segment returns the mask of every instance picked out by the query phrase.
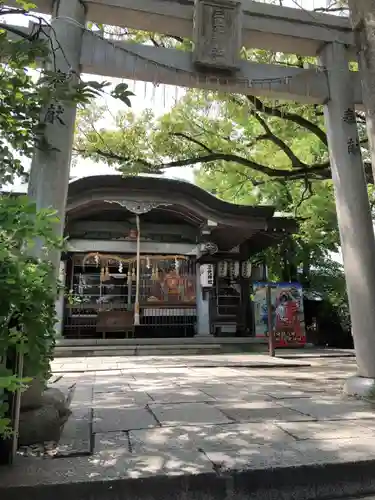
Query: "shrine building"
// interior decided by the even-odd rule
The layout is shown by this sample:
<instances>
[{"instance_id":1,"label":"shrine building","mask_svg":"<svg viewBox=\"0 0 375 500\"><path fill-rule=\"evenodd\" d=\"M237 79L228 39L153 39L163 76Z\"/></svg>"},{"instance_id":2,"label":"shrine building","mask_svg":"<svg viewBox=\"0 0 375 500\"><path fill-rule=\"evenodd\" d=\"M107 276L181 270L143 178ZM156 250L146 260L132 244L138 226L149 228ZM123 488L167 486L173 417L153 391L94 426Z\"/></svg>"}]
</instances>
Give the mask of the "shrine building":
<instances>
[{"instance_id":1,"label":"shrine building","mask_svg":"<svg viewBox=\"0 0 375 500\"><path fill-rule=\"evenodd\" d=\"M251 300L252 281L264 278L257 257L260 251L280 243L284 238L298 230L294 219L275 216L274 206L241 206L222 201L195 185L181 181L158 177L122 177L114 174L81 178L70 183L67 203L65 233L68 251L63 254L60 269L65 291L58 302L59 328L64 338L158 338L206 336L210 335L221 336L251 337L255 335L253 306Z\"/></svg>"}]
</instances>

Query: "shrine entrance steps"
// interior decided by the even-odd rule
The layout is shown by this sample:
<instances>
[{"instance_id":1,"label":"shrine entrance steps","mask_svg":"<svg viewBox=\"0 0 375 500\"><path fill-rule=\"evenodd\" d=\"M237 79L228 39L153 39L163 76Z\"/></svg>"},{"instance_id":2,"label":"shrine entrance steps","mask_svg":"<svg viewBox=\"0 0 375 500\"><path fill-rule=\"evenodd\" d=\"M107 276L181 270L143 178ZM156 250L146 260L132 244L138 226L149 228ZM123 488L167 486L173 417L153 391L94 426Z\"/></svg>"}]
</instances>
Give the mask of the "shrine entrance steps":
<instances>
[{"instance_id":1,"label":"shrine entrance steps","mask_svg":"<svg viewBox=\"0 0 375 500\"><path fill-rule=\"evenodd\" d=\"M210 336L202 337L173 339L169 338L143 339L58 339L56 345L54 353L54 357L116 356L145 356L196 355L253 352L265 352L267 348L265 344L253 341L257 339L225 338L221 338Z\"/></svg>"}]
</instances>

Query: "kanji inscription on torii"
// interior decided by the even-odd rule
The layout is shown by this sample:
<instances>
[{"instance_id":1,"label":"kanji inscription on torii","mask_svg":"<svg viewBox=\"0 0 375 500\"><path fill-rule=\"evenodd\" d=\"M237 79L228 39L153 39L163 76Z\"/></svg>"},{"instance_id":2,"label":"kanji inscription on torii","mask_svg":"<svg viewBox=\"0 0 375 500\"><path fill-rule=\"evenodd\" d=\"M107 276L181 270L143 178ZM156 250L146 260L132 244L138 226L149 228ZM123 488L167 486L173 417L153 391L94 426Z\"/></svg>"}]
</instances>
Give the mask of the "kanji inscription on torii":
<instances>
[{"instance_id":1,"label":"kanji inscription on torii","mask_svg":"<svg viewBox=\"0 0 375 500\"><path fill-rule=\"evenodd\" d=\"M242 21L242 8L241 1L235 0L195 0L194 15L194 24L193 37L194 43L193 62L198 66L221 70L225 70L233 72L239 69L239 60L241 45Z\"/></svg>"}]
</instances>

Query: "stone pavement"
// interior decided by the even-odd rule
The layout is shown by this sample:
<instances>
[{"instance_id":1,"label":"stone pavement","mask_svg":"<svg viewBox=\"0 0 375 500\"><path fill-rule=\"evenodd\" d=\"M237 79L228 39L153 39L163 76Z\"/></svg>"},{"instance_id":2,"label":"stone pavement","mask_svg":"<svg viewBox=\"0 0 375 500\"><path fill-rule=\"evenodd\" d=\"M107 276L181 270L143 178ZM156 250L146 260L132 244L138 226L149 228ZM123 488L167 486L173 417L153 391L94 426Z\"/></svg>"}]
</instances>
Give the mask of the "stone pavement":
<instances>
[{"instance_id":1,"label":"stone pavement","mask_svg":"<svg viewBox=\"0 0 375 500\"><path fill-rule=\"evenodd\" d=\"M344 379L355 372L355 359L346 357L333 358L316 356L306 359L274 359L259 355L198 356L145 358L141 357L74 358L57 359L53 364L56 385L64 389L76 384L71 407L73 413L65 427L59 447L59 459L40 459L19 457L11 469L0 469L0 499L3 487L42 484L75 483L130 478L146 478L151 476L212 473L224 475L234 470L246 471L273 470L279 468L364 462L375 458L375 409L369 403L341 398L341 390Z\"/></svg>"}]
</instances>

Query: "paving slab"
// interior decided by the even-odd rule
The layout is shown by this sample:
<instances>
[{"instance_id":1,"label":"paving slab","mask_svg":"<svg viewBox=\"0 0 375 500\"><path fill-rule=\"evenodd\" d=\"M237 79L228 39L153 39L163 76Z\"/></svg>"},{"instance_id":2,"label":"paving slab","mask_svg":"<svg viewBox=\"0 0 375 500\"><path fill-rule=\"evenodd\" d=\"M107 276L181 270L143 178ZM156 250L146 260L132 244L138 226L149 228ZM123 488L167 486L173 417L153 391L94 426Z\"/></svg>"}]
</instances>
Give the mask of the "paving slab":
<instances>
[{"instance_id":1,"label":"paving slab","mask_svg":"<svg viewBox=\"0 0 375 500\"><path fill-rule=\"evenodd\" d=\"M109 456L112 452L114 457L115 453L118 456L130 456L131 454L129 435L128 432L110 432L108 433L96 433L94 437L94 447L93 451L96 456L99 453L105 454L106 452Z\"/></svg>"},{"instance_id":2,"label":"paving slab","mask_svg":"<svg viewBox=\"0 0 375 500\"><path fill-rule=\"evenodd\" d=\"M351 462L357 462L374 459L375 453L374 439L365 433L360 437L355 437L347 439L306 440L296 442L292 445L294 449L302 453L306 464L319 464Z\"/></svg>"},{"instance_id":3,"label":"paving slab","mask_svg":"<svg viewBox=\"0 0 375 500\"><path fill-rule=\"evenodd\" d=\"M226 402L230 403L242 401L243 402L250 401L248 402L261 401L273 401L273 398L260 392L254 392L250 390L246 389L236 389L228 385L226 388L215 388L200 386L200 390L204 392L213 398L217 402Z\"/></svg>"},{"instance_id":4,"label":"paving slab","mask_svg":"<svg viewBox=\"0 0 375 500\"><path fill-rule=\"evenodd\" d=\"M169 475L180 474L195 474L199 472L212 472L212 464L206 456L201 452L195 449L172 448L168 449L161 447L132 449L130 443L129 436L127 432L115 433L100 433L95 435L95 440L94 453L91 460L93 464L99 465L108 471L112 469L121 471L121 467L126 468L126 475L134 478L147 476L149 474L165 474Z\"/></svg>"},{"instance_id":5,"label":"paving slab","mask_svg":"<svg viewBox=\"0 0 375 500\"><path fill-rule=\"evenodd\" d=\"M83 372L81 373L88 371L88 367L86 363L75 364L69 363L62 363L62 364L54 366L52 363L51 367L54 373L78 373Z\"/></svg>"},{"instance_id":6,"label":"paving slab","mask_svg":"<svg viewBox=\"0 0 375 500\"><path fill-rule=\"evenodd\" d=\"M94 371L95 375L98 380L103 379L118 377L122 380L127 377L124 375L123 370L119 369L115 366L108 367L104 365L96 365Z\"/></svg>"},{"instance_id":7,"label":"paving slab","mask_svg":"<svg viewBox=\"0 0 375 500\"><path fill-rule=\"evenodd\" d=\"M239 450L227 449L222 449L221 451L213 450L204 450L205 454L212 462L216 470L220 473L225 473L229 470L237 470L241 471L255 469L271 469L302 466L305 462L304 457L302 452L292 447L275 448L253 443Z\"/></svg>"},{"instance_id":8,"label":"paving slab","mask_svg":"<svg viewBox=\"0 0 375 500\"><path fill-rule=\"evenodd\" d=\"M79 410L84 408L91 409L94 394L93 389L94 391L94 385L83 385L79 383L75 385L73 396L70 406L71 410L77 409Z\"/></svg>"},{"instance_id":9,"label":"paving slab","mask_svg":"<svg viewBox=\"0 0 375 500\"><path fill-rule=\"evenodd\" d=\"M188 367L178 366L166 367L168 366L163 366L160 372L169 377L175 377L173 376L179 377L183 375L187 375L190 373L190 369Z\"/></svg>"},{"instance_id":10,"label":"paving slab","mask_svg":"<svg viewBox=\"0 0 375 500\"><path fill-rule=\"evenodd\" d=\"M282 447L291 442L295 442L295 438L274 424L253 423L249 424L232 424L221 425L194 425L174 427L164 427L145 430L129 431L129 437L132 450L137 453L160 449L167 450L173 448L212 450L219 451L223 449L240 450L251 444L258 444L277 445L277 447Z\"/></svg>"},{"instance_id":11,"label":"paving slab","mask_svg":"<svg viewBox=\"0 0 375 500\"><path fill-rule=\"evenodd\" d=\"M193 474L212 472L213 466L209 458L201 452L197 451L188 451L177 449L165 451L161 450L151 453L132 455L127 454L118 450L103 450L95 454L91 457L90 464L100 470L101 477L114 478L118 477L143 478L149 476Z\"/></svg>"},{"instance_id":12,"label":"paving slab","mask_svg":"<svg viewBox=\"0 0 375 500\"><path fill-rule=\"evenodd\" d=\"M281 406L271 401L266 401L243 402L242 401L222 403L223 402L214 403L214 406L221 411L229 418L233 421L240 422L282 421L303 421L314 420L314 417L307 415L286 407Z\"/></svg>"},{"instance_id":13,"label":"paving slab","mask_svg":"<svg viewBox=\"0 0 375 500\"><path fill-rule=\"evenodd\" d=\"M121 369L125 373L136 377L147 376L150 378L149 376L152 375L156 377L162 375L162 373L160 369L156 367L148 366L150 367L132 366L134 367L129 367L128 370Z\"/></svg>"},{"instance_id":14,"label":"paving slab","mask_svg":"<svg viewBox=\"0 0 375 500\"><path fill-rule=\"evenodd\" d=\"M108 393L128 391L130 387L129 383L119 377L114 377L111 379L105 380L104 376L102 379L96 381L94 389L94 393Z\"/></svg>"},{"instance_id":15,"label":"paving slab","mask_svg":"<svg viewBox=\"0 0 375 500\"><path fill-rule=\"evenodd\" d=\"M317 420L344 420L367 419L375 419L375 408L365 402L349 400L338 397L332 397L316 396L311 398L297 399L287 399L279 400L278 404L312 417Z\"/></svg>"},{"instance_id":16,"label":"paving slab","mask_svg":"<svg viewBox=\"0 0 375 500\"><path fill-rule=\"evenodd\" d=\"M370 430L371 431L375 431L375 419L356 419L355 422L357 424L360 426Z\"/></svg>"},{"instance_id":17,"label":"paving slab","mask_svg":"<svg viewBox=\"0 0 375 500\"><path fill-rule=\"evenodd\" d=\"M183 403L181 404L168 404L164 405L152 404L148 405L150 409L162 426L174 426L202 424L223 424L232 422L218 409L205 403Z\"/></svg>"},{"instance_id":18,"label":"paving slab","mask_svg":"<svg viewBox=\"0 0 375 500\"><path fill-rule=\"evenodd\" d=\"M356 420L352 421L348 420L338 421L327 421L299 422L277 422L277 426L285 431L299 440L337 440L359 438L367 435L367 439L375 439L375 424L373 428L366 427L366 420Z\"/></svg>"},{"instance_id":19,"label":"paving slab","mask_svg":"<svg viewBox=\"0 0 375 500\"><path fill-rule=\"evenodd\" d=\"M92 444L91 440L92 432L92 412L91 408L77 408L73 409L72 413L65 424L58 444L57 451L58 456L84 455L92 453Z\"/></svg>"},{"instance_id":20,"label":"paving slab","mask_svg":"<svg viewBox=\"0 0 375 500\"><path fill-rule=\"evenodd\" d=\"M157 390L148 390L147 392L152 399L154 403L176 403L195 402L199 402L214 401L214 398L207 394L199 390L191 388L183 388L176 385L175 390L171 391L171 390L168 391L159 389Z\"/></svg>"},{"instance_id":21,"label":"paving slab","mask_svg":"<svg viewBox=\"0 0 375 500\"><path fill-rule=\"evenodd\" d=\"M60 374L63 380L67 381L71 381L73 383L78 383L79 381L80 386L86 386L86 385L90 386L94 384L95 382L96 377L94 372L86 372L78 373L70 372L66 372L62 374Z\"/></svg>"},{"instance_id":22,"label":"paving slab","mask_svg":"<svg viewBox=\"0 0 375 500\"><path fill-rule=\"evenodd\" d=\"M137 408L131 407L133 408L95 408L93 411L93 432L98 433L102 433L114 431L124 431L136 429L143 429L157 426L158 422L154 417L150 411L142 407Z\"/></svg>"},{"instance_id":23,"label":"paving slab","mask_svg":"<svg viewBox=\"0 0 375 500\"><path fill-rule=\"evenodd\" d=\"M154 380L144 379L139 380L135 380L129 383L130 389L133 390L142 391L146 392L151 391L166 390L164 391L174 390L174 388L178 386L176 383L172 383L168 380L163 380L155 382ZM189 384L190 385L191 381Z\"/></svg>"},{"instance_id":24,"label":"paving slab","mask_svg":"<svg viewBox=\"0 0 375 500\"><path fill-rule=\"evenodd\" d=\"M199 378L203 378L204 381L208 381L215 378L223 380L228 379L235 379L241 376L241 371L239 371L234 368L229 368L225 366L221 367L219 366L217 367L202 368L198 370L193 368L192 370L195 376Z\"/></svg>"},{"instance_id":25,"label":"paving slab","mask_svg":"<svg viewBox=\"0 0 375 500\"><path fill-rule=\"evenodd\" d=\"M191 387L198 387L207 383L210 384L221 384L226 383L228 382L220 379L221 378L209 377L209 379L208 379L207 375L202 374L199 377L191 375L192 376L181 378L174 382L174 386L178 385L178 386L182 387L186 386ZM209 381L208 383L207 378Z\"/></svg>"},{"instance_id":26,"label":"paving slab","mask_svg":"<svg viewBox=\"0 0 375 500\"><path fill-rule=\"evenodd\" d=\"M266 390L266 394L271 397L277 400L280 399L292 399L311 398L313 394L325 393L327 391L324 389L316 389L307 387L305 388L296 388L280 389Z\"/></svg>"},{"instance_id":27,"label":"paving slab","mask_svg":"<svg viewBox=\"0 0 375 500\"><path fill-rule=\"evenodd\" d=\"M136 391L131 390L124 392L105 392L95 393L93 401L92 406L97 409L104 408L125 408L135 406L145 406L152 401L148 394L142 391Z\"/></svg>"},{"instance_id":28,"label":"paving slab","mask_svg":"<svg viewBox=\"0 0 375 500\"><path fill-rule=\"evenodd\" d=\"M286 391L290 389L291 384L284 382L279 382L273 378L269 378L266 380L261 380L255 377L253 378L243 379L239 377L234 377L236 378L226 380L227 385L232 387L236 390L242 390L245 388L253 393L257 393L266 394L275 390L282 390Z\"/></svg>"}]
</instances>

